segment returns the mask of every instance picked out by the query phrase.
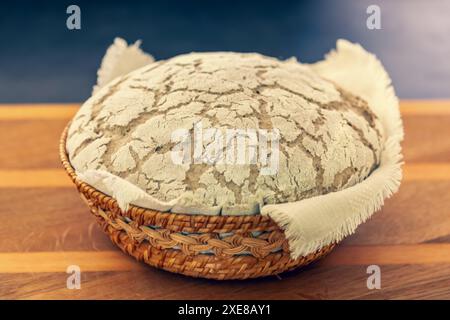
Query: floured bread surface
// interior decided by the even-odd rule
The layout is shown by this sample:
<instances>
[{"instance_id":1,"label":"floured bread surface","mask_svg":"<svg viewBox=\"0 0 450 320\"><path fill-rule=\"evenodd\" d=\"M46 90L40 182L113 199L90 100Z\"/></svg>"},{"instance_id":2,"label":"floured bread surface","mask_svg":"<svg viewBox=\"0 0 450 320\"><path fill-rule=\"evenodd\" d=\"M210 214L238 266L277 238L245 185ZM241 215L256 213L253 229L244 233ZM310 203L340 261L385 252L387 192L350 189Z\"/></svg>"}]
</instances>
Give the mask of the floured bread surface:
<instances>
[{"instance_id":1,"label":"floured bread surface","mask_svg":"<svg viewBox=\"0 0 450 320\"><path fill-rule=\"evenodd\" d=\"M158 200L167 201L179 198L178 211L201 212L207 207L222 214L257 213L261 204L290 202L347 188L365 179L379 164L383 138L382 127L366 102L317 75L307 66L292 60L282 61L256 54L220 53L193 53L153 63L112 81L84 103L69 128L67 149L72 166L80 173L88 169L105 170L134 184ZM171 157L174 146L172 135L176 130L185 129L191 133L199 123L205 129L232 129L279 130L279 165L275 174L261 174L262 164L191 163L176 164Z\"/></svg>"}]
</instances>

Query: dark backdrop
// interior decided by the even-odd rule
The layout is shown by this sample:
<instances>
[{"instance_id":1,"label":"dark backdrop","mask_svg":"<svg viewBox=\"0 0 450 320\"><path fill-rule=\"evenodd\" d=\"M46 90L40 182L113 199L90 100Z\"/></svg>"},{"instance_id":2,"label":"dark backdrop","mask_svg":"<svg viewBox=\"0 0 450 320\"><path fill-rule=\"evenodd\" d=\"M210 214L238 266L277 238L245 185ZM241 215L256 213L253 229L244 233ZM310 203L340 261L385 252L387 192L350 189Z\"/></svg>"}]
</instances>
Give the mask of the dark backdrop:
<instances>
[{"instance_id":1,"label":"dark backdrop","mask_svg":"<svg viewBox=\"0 0 450 320\"><path fill-rule=\"evenodd\" d=\"M106 48L117 35L131 41L142 39L144 49L159 59L165 59L180 53L196 51L228 50L249 52L254 51L281 58L296 56L300 61L311 62L321 59L326 52L334 46L337 38L343 37L361 44L381 59L392 76L397 92L401 98L450 98L450 0L423 1L399 0L394 1L378 0L312 1L308 2L290 1L186 1L0 1L0 102L78 102L87 98L95 81L96 71ZM72 32L66 28L66 7L71 4L77 4L81 7L82 30ZM381 6L382 30L368 30L366 26L366 9L371 3Z\"/></svg>"}]
</instances>

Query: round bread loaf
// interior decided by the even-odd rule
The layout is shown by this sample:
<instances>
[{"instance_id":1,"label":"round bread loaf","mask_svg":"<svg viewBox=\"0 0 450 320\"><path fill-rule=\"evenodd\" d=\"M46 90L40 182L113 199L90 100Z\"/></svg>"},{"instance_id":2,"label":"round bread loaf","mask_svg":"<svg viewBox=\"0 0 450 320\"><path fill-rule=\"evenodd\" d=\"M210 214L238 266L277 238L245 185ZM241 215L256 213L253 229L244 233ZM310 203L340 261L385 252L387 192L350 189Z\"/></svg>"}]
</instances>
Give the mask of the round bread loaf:
<instances>
[{"instance_id":1,"label":"round bread loaf","mask_svg":"<svg viewBox=\"0 0 450 320\"><path fill-rule=\"evenodd\" d=\"M291 202L344 189L361 182L378 166L383 142L383 131L379 121L366 102L316 74L309 67L294 60L281 61L257 54L219 53L192 53L153 63L112 81L85 102L70 125L66 146L71 164L79 173L90 169L107 171L137 186L156 199L163 201L178 199L176 212L231 214L249 214L259 212L261 205ZM236 158L243 148L246 153L244 161L227 162ZM227 134L232 131L243 139L229 139Z\"/></svg>"}]
</instances>

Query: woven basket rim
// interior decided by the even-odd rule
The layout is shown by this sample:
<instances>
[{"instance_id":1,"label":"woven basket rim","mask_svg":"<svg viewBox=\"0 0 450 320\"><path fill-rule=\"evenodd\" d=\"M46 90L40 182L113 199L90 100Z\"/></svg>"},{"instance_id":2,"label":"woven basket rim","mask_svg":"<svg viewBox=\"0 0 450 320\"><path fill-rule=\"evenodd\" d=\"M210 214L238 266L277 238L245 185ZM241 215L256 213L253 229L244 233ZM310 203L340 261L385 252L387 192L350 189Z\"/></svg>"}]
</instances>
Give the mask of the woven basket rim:
<instances>
[{"instance_id":1,"label":"woven basket rim","mask_svg":"<svg viewBox=\"0 0 450 320\"><path fill-rule=\"evenodd\" d=\"M85 189L86 192L94 194L104 202L107 202L109 207L117 214L137 220L141 219L140 223L145 224L145 221L169 221L173 222L177 221L189 224L188 230L183 230L179 228L169 228L173 231L206 232L225 232L242 229L239 226L251 225L244 231L255 231L280 229L278 226L270 217L259 214L253 215L232 215L234 216L220 215L184 214L169 212L163 212L130 204L129 209L125 212L120 209L116 200L112 197L102 192L78 178L76 173L69 160L66 148L66 142L70 121L63 131L60 139L59 150L61 161L65 170L78 189ZM198 229L193 226L200 225L204 227ZM162 226L167 228L167 225Z\"/></svg>"}]
</instances>

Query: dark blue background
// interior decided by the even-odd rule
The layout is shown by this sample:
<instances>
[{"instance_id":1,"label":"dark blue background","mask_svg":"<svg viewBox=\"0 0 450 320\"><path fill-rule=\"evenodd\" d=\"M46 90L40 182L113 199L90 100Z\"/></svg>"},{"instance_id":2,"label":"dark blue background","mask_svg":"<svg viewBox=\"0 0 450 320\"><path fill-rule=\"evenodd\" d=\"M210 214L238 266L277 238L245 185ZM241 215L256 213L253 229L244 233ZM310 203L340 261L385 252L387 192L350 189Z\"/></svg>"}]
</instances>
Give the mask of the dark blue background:
<instances>
[{"instance_id":1,"label":"dark blue background","mask_svg":"<svg viewBox=\"0 0 450 320\"><path fill-rule=\"evenodd\" d=\"M342 37L361 44L374 53L382 60L392 77L400 98L450 98L450 0L418 1L398 0L394 1L378 0L312 1L308 2L290 1L186 1L0 1L0 102L78 102L87 98L95 81L96 72L106 48L117 35L131 41L142 39L144 49L159 59L165 59L180 53L195 51L229 50L246 52L253 51L281 58L296 56L300 61L311 62L318 60L335 45L336 39ZM81 7L82 29L78 31L71 31L66 28L66 7L74 3ZM381 6L382 30L368 30L366 26L366 9L371 3Z\"/></svg>"}]
</instances>

